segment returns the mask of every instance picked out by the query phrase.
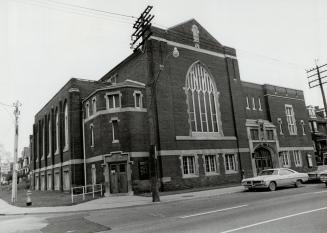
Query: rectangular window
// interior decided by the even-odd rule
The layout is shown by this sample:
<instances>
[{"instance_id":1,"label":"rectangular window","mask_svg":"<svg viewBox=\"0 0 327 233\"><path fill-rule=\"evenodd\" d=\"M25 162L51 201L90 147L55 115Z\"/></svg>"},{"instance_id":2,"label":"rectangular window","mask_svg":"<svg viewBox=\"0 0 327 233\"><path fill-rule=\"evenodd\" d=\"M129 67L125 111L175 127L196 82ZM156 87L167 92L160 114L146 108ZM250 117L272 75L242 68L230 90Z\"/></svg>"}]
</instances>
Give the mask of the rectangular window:
<instances>
[{"instance_id":1,"label":"rectangular window","mask_svg":"<svg viewBox=\"0 0 327 233\"><path fill-rule=\"evenodd\" d=\"M257 129L250 129L251 136L251 140L259 140L259 130Z\"/></svg>"},{"instance_id":2,"label":"rectangular window","mask_svg":"<svg viewBox=\"0 0 327 233\"><path fill-rule=\"evenodd\" d=\"M297 130L296 125L295 117L292 105L285 105L286 119L287 119L288 127L290 135L295 135L297 134Z\"/></svg>"},{"instance_id":3,"label":"rectangular window","mask_svg":"<svg viewBox=\"0 0 327 233\"><path fill-rule=\"evenodd\" d=\"M95 96L92 100L92 114L95 114L97 110L96 101L96 99Z\"/></svg>"},{"instance_id":4,"label":"rectangular window","mask_svg":"<svg viewBox=\"0 0 327 233\"><path fill-rule=\"evenodd\" d=\"M252 97L252 109L255 110L256 110L255 99L256 98Z\"/></svg>"},{"instance_id":5,"label":"rectangular window","mask_svg":"<svg viewBox=\"0 0 327 233\"><path fill-rule=\"evenodd\" d=\"M149 165L147 161L140 161L139 164L139 178L140 180L144 180L149 179Z\"/></svg>"},{"instance_id":6,"label":"rectangular window","mask_svg":"<svg viewBox=\"0 0 327 233\"><path fill-rule=\"evenodd\" d=\"M92 164L92 169L91 167L92 171L91 175L92 173L92 183L93 185L96 184L96 169L95 164Z\"/></svg>"},{"instance_id":7,"label":"rectangular window","mask_svg":"<svg viewBox=\"0 0 327 233\"><path fill-rule=\"evenodd\" d=\"M89 118L90 114L90 108L89 103L88 101L85 105L85 118Z\"/></svg>"},{"instance_id":8,"label":"rectangular window","mask_svg":"<svg viewBox=\"0 0 327 233\"><path fill-rule=\"evenodd\" d=\"M93 147L94 147L94 126L92 125L90 125L90 146Z\"/></svg>"},{"instance_id":9,"label":"rectangular window","mask_svg":"<svg viewBox=\"0 0 327 233\"><path fill-rule=\"evenodd\" d=\"M225 171L228 172L233 171L237 171L236 160L235 154L225 154Z\"/></svg>"},{"instance_id":10,"label":"rectangular window","mask_svg":"<svg viewBox=\"0 0 327 233\"><path fill-rule=\"evenodd\" d=\"M289 152L287 151L283 151L281 152L280 153L280 157L282 166L285 167L290 167L290 163Z\"/></svg>"},{"instance_id":11,"label":"rectangular window","mask_svg":"<svg viewBox=\"0 0 327 233\"><path fill-rule=\"evenodd\" d=\"M47 178L48 176L47 183L47 190L52 190L52 176L53 175L49 174L48 174Z\"/></svg>"},{"instance_id":12,"label":"rectangular window","mask_svg":"<svg viewBox=\"0 0 327 233\"><path fill-rule=\"evenodd\" d=\"M141 93L137 92L136 91L134 97L135 95L135 107L138 108L142 108L142 102Z\"/></svg>"},{"instance_id":13,"label":"rectangular window","mask_svg":"<svg viewBox=\"0 0 327 233\"><path fill-rule=\"evenodd\" d=\"M274 134L273 130L266 130L267 140L274 140Z\"/></svg>"},{"instance_id":14,"label":"rectangular window","mask_svg":"<svg viewBox=\"0 0 327 233\"><path fill-rule=\"evenodd\" d=\"M111 142L115 143L118 143L119 141L118 132L119 134L118 127L118 120L112 120L112 135L113 139L112 137L113 141Z\"/></svg>"},{"instance_id":15,"label":"rectangular window","mask_svg":"<svg viewBox=\"0 0 327 233\"><path fill-rule=\"evenodd\" d=\"M121 107L120 98L120 94L118 93L116 94L108 94L107 96L108 104L108 108L110 109L119 108Z\"/></svg>"},{"instance_id":16,"label":"rectangular window","mask_svg":"<svg viewBox=\"0 0 327 233\"><path fill-rule=\"evenodd\" d=\"M204 156L205 164L205 171L206 173L210 173L217 172L217 168L216 155L206 155Z\"/></svg>"},{"instance_id":17,"label":"rectangular window","mask_svg":"<svg viewBox=\"0 0 327 233\"><path fill-rule=\"evenodd\" d=\"M295 165L296 167L300 167L302 166L302 162L301 151L295 150L297 151L293 151Z\"/></svg>"},{"instance_id":18,"label":"rectangular window","mask_svg":"<svg viewBox=\"0 0 327 233\"><path fill-rule=\"evenodd\" d=\"M258 103L259 109L258 107L259 111L262 111L261 100L259 96L258 99Z\"/></svg>"},{"instance_id":19,"label":"rectangular window","mask_svg":"<svg viewBox=\"0 0 327 233\"><path fill-rule=\"evenodd\" d=\"M182 160L183 162L183 173L184 175L195 174L195 157L193 156L183 156Z\"/></svg>"},{"instance_id":20,"label":"rectangular window","mask_svg":"<svg viewBox=\"0 0 327 233\"><path fill-rule=\"evenodd\" d=\"M250 109L249 100L249 99L246 95L246 109Z\"/></svg>"}]
</instances>

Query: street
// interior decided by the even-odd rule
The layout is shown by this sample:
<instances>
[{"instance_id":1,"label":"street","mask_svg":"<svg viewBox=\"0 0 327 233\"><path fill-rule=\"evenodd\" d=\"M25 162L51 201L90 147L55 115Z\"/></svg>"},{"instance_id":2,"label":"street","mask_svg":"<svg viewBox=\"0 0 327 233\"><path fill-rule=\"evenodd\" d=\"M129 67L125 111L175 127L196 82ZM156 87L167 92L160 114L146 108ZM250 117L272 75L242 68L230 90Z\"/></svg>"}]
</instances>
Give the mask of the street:
<instances>
[{"instance_id":1,"label":"street","mask_svg":"<svg viewBox=\"0 0 327 233\"><path fill-rule=\"evenodd\" d=\"M327 232L327 190L323 184L306 184L299 188L285 188L272 192L264 190L253 192L247 191L215 197L200 198L166 203L157 203L143 206L74 213L65 213L18 216L0 216L1 232L56 232L179 232L289 232L311 232ZM186 192L185 196L192 195Z\"/></svg>"}]
</instances>

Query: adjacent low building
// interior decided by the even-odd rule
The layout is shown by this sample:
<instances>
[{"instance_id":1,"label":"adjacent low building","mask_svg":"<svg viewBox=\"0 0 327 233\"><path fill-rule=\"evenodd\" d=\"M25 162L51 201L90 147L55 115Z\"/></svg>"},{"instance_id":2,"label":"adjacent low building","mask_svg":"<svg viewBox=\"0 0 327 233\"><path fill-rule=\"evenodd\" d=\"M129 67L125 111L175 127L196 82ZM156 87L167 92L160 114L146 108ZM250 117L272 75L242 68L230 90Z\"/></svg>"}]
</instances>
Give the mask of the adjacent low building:
<instances>
[{"instance_id":1,"label":"adjacent low building","mask_svg":"<svg viewBox=\"0 0 327 233\"><path fill-rule=\"evenodd\" d=\"M149 152L153 153L151 145L155 142L160 184L162 190L171 190L239 183L242 178L256 175L263 169L277 167L287 167L300 171L308 171L316 165L309 127L303 92L290 88L244 82L240 78L237 58L235 49L222 45L193 19L166 30L151 27L153 34L146 42L142 50L137 50L97 81L72 79L36 114L33 134L31 138L33 183L35 189L69 191L72 187L87 184L104 184L107 195L148 191L150 186Z\"/></svg>"},{"instance_id":2,"label":"adjacent low building","mask_svg":"<svg viewBox=\"0 0 327 233\"><path fill-rule=\"evenodd\" d=\"M316 106L309 105L307 108L309 115L309 124L312 137L312 141L315 149L315 158L318 166L319 165L327 165L327 119L326 115L325 110Z\"/></svg>"}]
</instances>

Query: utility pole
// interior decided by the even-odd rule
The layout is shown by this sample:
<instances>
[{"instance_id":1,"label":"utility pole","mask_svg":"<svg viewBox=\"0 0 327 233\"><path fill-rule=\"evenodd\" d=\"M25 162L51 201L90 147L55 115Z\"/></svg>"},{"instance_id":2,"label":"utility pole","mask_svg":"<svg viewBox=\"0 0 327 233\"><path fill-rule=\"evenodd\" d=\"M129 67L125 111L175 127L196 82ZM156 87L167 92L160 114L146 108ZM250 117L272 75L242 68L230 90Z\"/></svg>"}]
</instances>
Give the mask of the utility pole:
<instances>
[{"instance_id":1,"label":"utility pole","mask_svg":"<svg viewBox=\"0 0 327 233\"><path fill-rule=\"evenodd\" d=\"M327 64L326 64L319 66L318 66L316 62L316 66L314 68L307 70L306 70L308 81L309 87L312 88L319 86L321 91L324 107L325 112L325 116L327 116L327 106L326 99L324 91L323 86L327 81L325 79L327 76L326 74L320 75L323 73L327 72Z\"/></svg>"},{"instance_id":2,"label":"utility pole","mask_svg":"<svg viewBox=\"0 0 327 233\"><path fill-rule=\"evenodd\" d=\"M154 76L153 65L153 61L152 46L150 43L147 50L148 56L148 67L149 75L150 79L146 89L147 93L148 118L149 132L149 165L151 184L152 202L160 202L159 188L158 177L158 164L157 160L158 139L157 131L158 123L157 125L156 96L156 85L155 85L159 72L157 77ZM131 49L137 50L140 48L144 48L145 43L152 34L151 29L151 20L155 17L149 13L153 7L148 5L147 7L136 21L133 26L134 32L131 37L132 40L131 45Z\"/></svg>"},{"instance_id":3,"label":"utility pole","mask_svg":"<svg viewBox=\"0 0 327 233\"><path fill-rule=\"evenodd\" d=\"M15 203L17 200L17 163L18 145L18 120L20 113L19 108L21 105L22 104L18 101L13 105L15 109L14 111L15 119L15 127L14 146L14 161L13 165L12 184L12 200L11 198L12 203Z\"/></svg>"}]
</instances>

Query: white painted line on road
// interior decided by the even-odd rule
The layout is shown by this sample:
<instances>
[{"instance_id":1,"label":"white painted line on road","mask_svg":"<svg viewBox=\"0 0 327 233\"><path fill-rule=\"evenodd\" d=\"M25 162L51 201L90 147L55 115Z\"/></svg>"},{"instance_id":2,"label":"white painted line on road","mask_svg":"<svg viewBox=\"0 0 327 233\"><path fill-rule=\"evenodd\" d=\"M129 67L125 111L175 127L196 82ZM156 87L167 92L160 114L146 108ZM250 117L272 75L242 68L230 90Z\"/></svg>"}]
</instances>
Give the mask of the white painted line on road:
<instances>
[{"instance_id":1,"label":"white painted line on road","mask_svg":"<svg viewBox=\"0 0 327 233\"><path fill-rule=\"evenodd\" d=\"M313 192L314 194L325 193L327 192L327 191L316 191L318 192Z\"/></svg>"},{"instance_id":2,"label":"white painted line on road","mask_svg":"<svg viewBox=\"0 0 327 233\"><path fill-rule=\"evenodd\" d=\"M234 209L240 208L248 206L249 205L239 205L241 206L236 206L222 209L216 210L205 212L194 214L185 216L181 216L178 218L184 219L198 216L205 215L213 213L221 212Z\"/></svg>"},{"instance_id":3,"label":"white painted line on road","mask_svg":"<svg viewBox=\"0 0 327 233\"><path fill-rule=\"evenodd\" d=\"M285 216L277 218L264 221L249 225L233 229L221 232L222 233L227 233L234 232L245 229L268 223L277 221L293 217L297 216L311 213L324 210L327 210L327 206L320 208L311 210L298 213Z\"/></svg>"}]
</instances>

